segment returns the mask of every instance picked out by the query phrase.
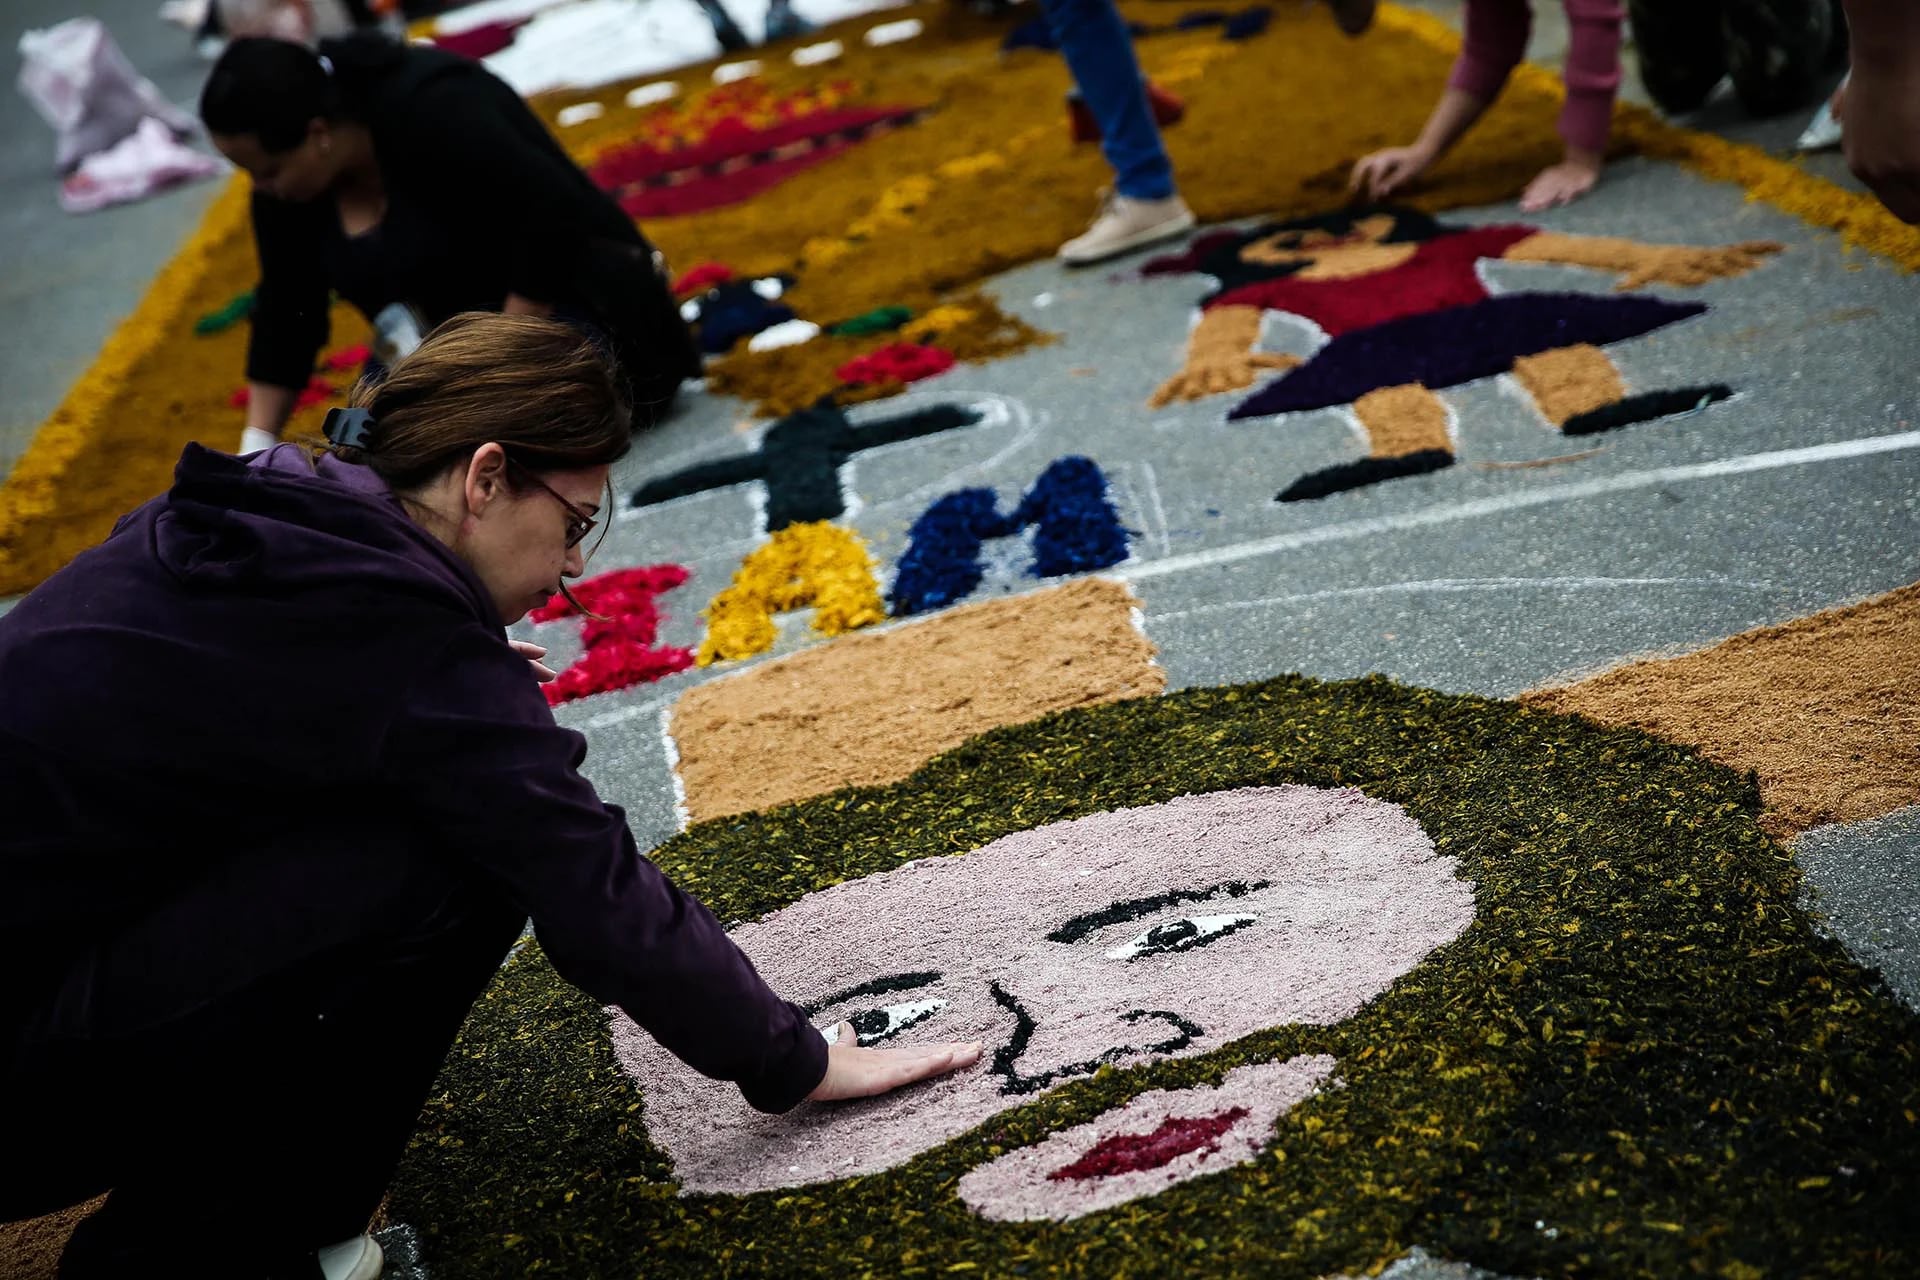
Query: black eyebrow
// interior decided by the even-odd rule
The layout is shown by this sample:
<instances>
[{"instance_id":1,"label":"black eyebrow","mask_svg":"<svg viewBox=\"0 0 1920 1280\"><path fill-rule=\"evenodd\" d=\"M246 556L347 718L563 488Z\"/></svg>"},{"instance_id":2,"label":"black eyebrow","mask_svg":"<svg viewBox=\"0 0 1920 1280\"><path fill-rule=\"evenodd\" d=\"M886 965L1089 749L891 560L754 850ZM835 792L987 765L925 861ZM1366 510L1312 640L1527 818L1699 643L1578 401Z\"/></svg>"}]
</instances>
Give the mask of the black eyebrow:
<instances>
[{"instance_id":1,"label":"black eyebrow","mask_svg":"<svg viewBox=\"0 0 1920 1280\"><path fill-rule=\"evenodd\" d=\"M878 978L841 991L803 1007L809 1016L814 1016L828 1008L859 997L885 994L927 986L940 980L943 974L933 971L917 971Z\"/></svg>"},{"instance_id":2,"label":"black eyebrow","mask_svg":"<svg viewBox=\"0 0 1920 1280\"><path fill-rule=\"evenodd\" d=\"M1173 890L1151 897L1125 900L1093 912L1074 917L1046 936L1048 940L1063 943L1075 942L1107 926L1153 914L1178 903L1207 901L1221 896L1236 898L1270 887L1271 881L1227 881L1201 890Z\"/></svg>"}]
</instances>

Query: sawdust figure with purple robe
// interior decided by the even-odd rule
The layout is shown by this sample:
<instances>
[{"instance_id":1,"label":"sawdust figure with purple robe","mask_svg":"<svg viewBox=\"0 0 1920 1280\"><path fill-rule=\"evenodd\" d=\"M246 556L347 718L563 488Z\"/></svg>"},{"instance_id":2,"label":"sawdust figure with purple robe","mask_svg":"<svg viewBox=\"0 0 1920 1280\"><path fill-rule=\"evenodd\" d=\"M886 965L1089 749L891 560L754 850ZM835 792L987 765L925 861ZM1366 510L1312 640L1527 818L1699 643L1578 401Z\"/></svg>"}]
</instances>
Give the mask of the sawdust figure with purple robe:
<instances>
[{"instance_id":1,"label":"sawdust figure with purple robe","mask_svg":"<svg viewBox=\"0 0 1920 1280\"><path fill-rule=\"evenodd\" d=\"M1239 403L1227 416L1237 419L1350 405L1368 436L1369 458L1305 476L1280 495L1281 501L1318 497L1372 482L1440 469L1455 460L1440 390L1511 371L1551 424L1574 436L1648 420L1732 394L1723 384L1628 396L1620 372L1603 347L1699 314L1707 305L1624 292L1650 284L1689 286L1743 274L1784 246L1759 240L1718 247L1657 245L1617 238L1571 235L1518 224L1450 228L1417 211L1388 207L1203 234L1183 253L1149 262L1145 274L1203 273L1218 281L1189 340L1186 362L1151 398L1152 407L1250 388L1269 371L1287 371ZM1491 296L1476 268L1482 260L1552 263L1619 273L1616 295L1533 291ZM1257 349L1264 316L1287 313L1317 328L1326 341L1308 358Z\"/></svg>"}]
</instances>

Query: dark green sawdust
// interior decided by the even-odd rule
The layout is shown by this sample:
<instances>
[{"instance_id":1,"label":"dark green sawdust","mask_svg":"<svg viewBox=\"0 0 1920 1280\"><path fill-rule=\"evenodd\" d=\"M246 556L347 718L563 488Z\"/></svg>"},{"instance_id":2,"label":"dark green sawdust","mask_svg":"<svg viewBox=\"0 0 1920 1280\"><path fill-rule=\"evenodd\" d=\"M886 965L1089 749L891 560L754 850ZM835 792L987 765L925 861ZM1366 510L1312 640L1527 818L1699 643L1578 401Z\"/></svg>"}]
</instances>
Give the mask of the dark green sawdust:
<instances>
[{"instance_id":1,"label":"dark green sawdust","mask_svg":"<svg viewBox=\"0 0 1920 1280\"><path fill-rule=\"evenodd\" d=\"M454 1047L392 1194L392 1215L421 1228L435 1276L875 1276L1010 1275L1314 1277L1375 1266L1414 1244L1508 1274L1674 1277L1905 1276L1920 1273L1920 1023L1795 908L1798 874L1786 851L1760 833L1754 782L1652 738L1501 702L1405 688L1378 678L1331 684L1291 677L1067 712L977 738L893 787L862 789L693 828L657 851L660 865L729 921L758 917L821 887L916 858L969 851L1013 830L1184 794L1259 784L1351 785L1404 806L1477 885L1476 923L1351 1019L1333 1028L1277 1027L1197 1058L1102 1072L1058 1088L880 1176L756 1195L679 1197L664 1156L645 1139L637 1090L613 1063L601 1010L560 981L532 947L503 972ZM1269 1152L1247 1165L1065 1224L997 1224L976 1217L953 1193L963 1172L1154 1088L1216 1081L1233 1066L1315 1051L1336 1057L1340 1082L1284 1115Z\"/></svg>"}]
</instances>

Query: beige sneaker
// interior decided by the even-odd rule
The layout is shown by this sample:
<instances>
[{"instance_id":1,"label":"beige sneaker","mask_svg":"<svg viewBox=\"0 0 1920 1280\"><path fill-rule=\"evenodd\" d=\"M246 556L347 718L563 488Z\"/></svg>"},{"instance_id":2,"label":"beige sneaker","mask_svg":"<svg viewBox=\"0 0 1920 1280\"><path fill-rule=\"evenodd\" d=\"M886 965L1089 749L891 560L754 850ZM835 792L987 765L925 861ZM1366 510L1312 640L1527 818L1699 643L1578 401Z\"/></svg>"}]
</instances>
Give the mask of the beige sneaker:
<instances>
[{"instance_id":1,"label":"beige sneaker","mask_svg":"<svg viewBox=\"0 0 1920 1280\"><path fill-rule=\"evenodd\" d=\"M1101 210L1085 233L1061 246L1058 257L1069 265L1088 265L1183 234L1195 225L1194 214L1177 194L1158 200L1140 200L1109 192L1104 195Z\"/></svg>"},{"instance_id":2,"label":"beige sneaker","mask_svg":"<svg viewBox=\"0 0 1920 1280\"><path fill-rule=\"evenodd\" d=\"M1376 0L1328 0L1329 5L1342 32L1350 37L1362 34L1370 28L1375 17Z\"/></svg>"}]
</instances>

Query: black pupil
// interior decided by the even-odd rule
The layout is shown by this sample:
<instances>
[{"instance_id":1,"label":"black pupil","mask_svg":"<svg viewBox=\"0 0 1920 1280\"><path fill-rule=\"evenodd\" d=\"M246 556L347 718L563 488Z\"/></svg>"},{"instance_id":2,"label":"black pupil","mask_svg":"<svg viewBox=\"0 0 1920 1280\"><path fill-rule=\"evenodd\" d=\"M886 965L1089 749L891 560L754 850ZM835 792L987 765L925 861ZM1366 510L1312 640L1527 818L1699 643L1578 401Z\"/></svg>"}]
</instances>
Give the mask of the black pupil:
<instances>
[{"instance_id":1,"label":"black pupil","mask_svg":"<svg viewBox=\"0 0 1920 1280\"><path fill-rule=\"evenodd\" d=\"M882 1037L888 1032L892 1019L888 1011L881 1009L862 1011L848 1019L855 1031L857 1040L864 1042Z\"/></svg>"},{"instance_id":2,"label":"black pupil","mask_svg":"<svg viewBox=\"0 0 1920 1280\"><path fill-rule=\"evenodd\" d=\"M1198 936L1199 928L1192 920L1183 920L1157 926L1147 933L1144 942L1151 947L1168 947L1192 940Z\"/></svg>"}]
</instances>

